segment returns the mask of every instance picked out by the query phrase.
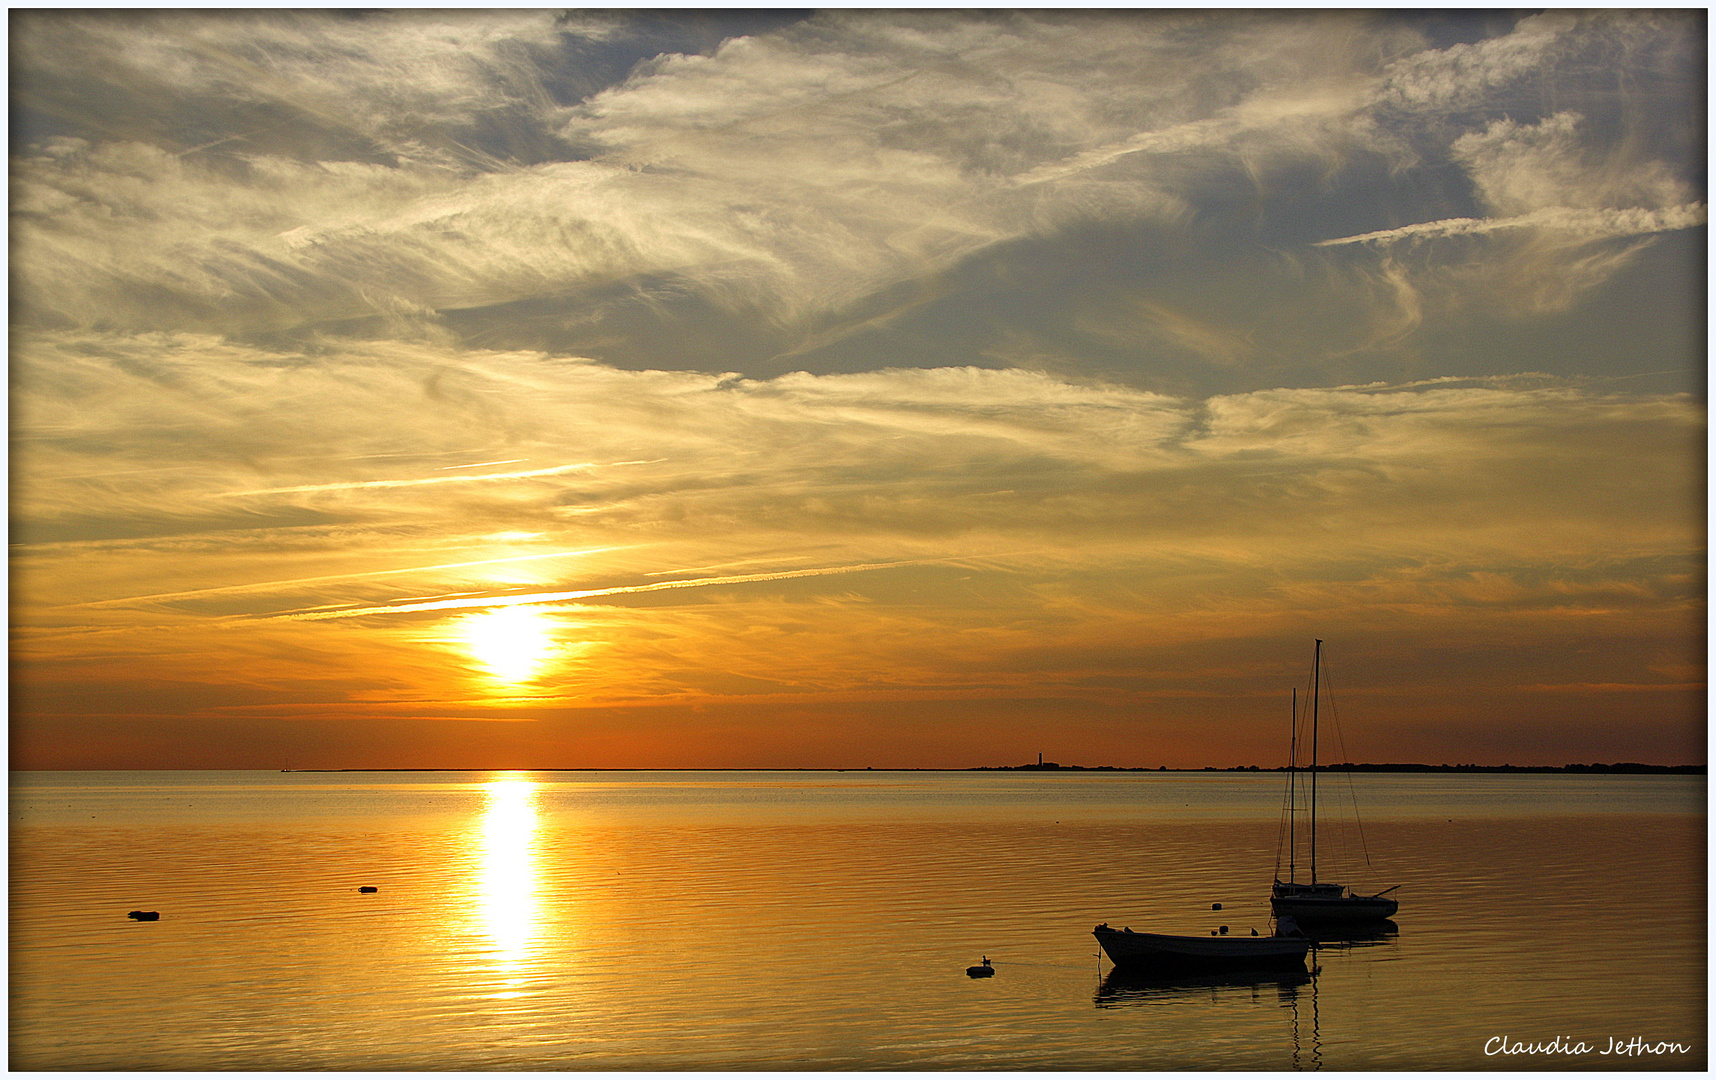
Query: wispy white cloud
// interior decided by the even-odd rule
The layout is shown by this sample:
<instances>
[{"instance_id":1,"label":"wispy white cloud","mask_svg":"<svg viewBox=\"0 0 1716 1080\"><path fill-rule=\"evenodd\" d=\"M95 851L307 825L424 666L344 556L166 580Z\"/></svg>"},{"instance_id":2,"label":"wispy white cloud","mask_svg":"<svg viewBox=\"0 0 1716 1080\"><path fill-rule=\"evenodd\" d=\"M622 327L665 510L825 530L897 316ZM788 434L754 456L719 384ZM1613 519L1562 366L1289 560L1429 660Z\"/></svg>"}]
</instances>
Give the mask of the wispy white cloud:
<instances>
[{"instance_id":1,"label":"wispy white cloud","mask_svg":"<svg viewBox=\"0 0 1716 1080\"><path fill-rule=\"evenodd\" d=\"M1513 230L1541 231L1574 243L1638 236L1704 225L1707 216L1704 204L1695 200L1692 185L1659 161L1639 160L1614 149L1595 161L1589 140L1581 138L1582 116L1562 111L1536 124L1521 124L1506 118L1495 120L1482 131L1465 133L1451 143L1452 156L1468 169L1483 200L1497 216L1449 218L1316 242L1318 247L1358 243L1385 244L1403 240L1480 234Z\"/></svg>"},{"instance_id":2,"label":"wispy white cloud","mask_svg":"<svg viewBox=\"0 0 1716 1080\"><path fill-rule=\"evenodd\" d=\"M554 322L597 348L621 294L637 317L671 323L690 301L790 328L781 344L818 341L817 320L902 281L930 278L975 253L1099 219L1185 229L1210 189L1252 189L1259 200L1307 165L1332 177L1366 159L1410 168L1437 151L1469 171L1495 211L1486 226L1468 213L1308 242L1500 228L1647 230L1691 218L1685 180L1662 162L1599 148L1597 128L1486 119L1409 145L1395 127L1414 110L1480 116L1489 95L1534 71L1620 38L1645 51L1674 30L1658 21L1538 15L1485 42L1425 50L1408 22L1348 14L1269 17L830 12L774 32L735 38L707 54L662 55L589 99L565 104L548 83L554 51L623 34L623 20L595 18L558 26L545 14L405 13L352 19L316 14L39 19L25 23L20 48L49 91L79 70L102 70L140 114L35 143L15 162L15 235L25 259L17 293L29 318L89 325L250 331L315 326L436 334L447 313L553 298ZM522 161L481 125L498 110L559 148L559 158ZM182 143L146 119L179 115L214 94L229 100ZM259 108L273 119L276 136L258 142L245 126Z\"/></svg>"},{"instance_id":3,"label":"wispy white cloud","mask_svg":"<svg viewBox=\"0 0 1716 1080\"><path fill-rule=\"evenodd\" d=\"M1378 94L1379 104L1413 114L1427 111L1436 116L1480 108L1500 89L1526 77L1541 76L1559 52L1570 51L1569 39L1581 28L1581 19L1576 12L1554 11L1522 18L1511 32L1476 42L1454 44L1445 49L1416 51L1391 63Z\"/></svg>"},{"instance_id":4,"label":"wispy white cloud","mask_svg":"<svg viewBox=\"0 0 1716 1080\"><path fill-rule=\"evenodd\" d=\"M1454 159L1466 165L1486 203L1500 214L1530 213L1545 208L1627 208L1650 209L1680 207L1697 200L1689 180L1670 171L1666 162L1641 157L1619 146L1600 151L1584 130L1586 119L1573 112L1560 112L1536 124L1521 124L1506 118L1494 121L1481 132L1468 132L1454 141L1451 148Z\"/></svg>"}]
</instances>

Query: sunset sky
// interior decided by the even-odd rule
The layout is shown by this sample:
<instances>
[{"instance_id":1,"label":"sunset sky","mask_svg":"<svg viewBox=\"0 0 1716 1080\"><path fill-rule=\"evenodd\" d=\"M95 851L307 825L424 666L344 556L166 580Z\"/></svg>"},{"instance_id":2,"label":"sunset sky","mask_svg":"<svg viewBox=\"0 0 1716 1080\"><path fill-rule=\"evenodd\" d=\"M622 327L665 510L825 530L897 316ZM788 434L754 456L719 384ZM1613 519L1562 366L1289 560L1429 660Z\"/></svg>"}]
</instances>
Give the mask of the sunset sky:
<instances>
[{"instance_id":1,"label":"sunset sky","mask_svg":"<svg viewBox=\"0 0 1716 1080\"><path fill-rule=\"evenodd\" d=\"M12 11L12 767L17 768L970 767L1035 761L1171 768L1285 763L1290 698L1322 637L1340 735L1335 760L1540 764L1704 761L1705 13L1701 10L1449 15L987 12L210 11Z\"/></svg>"}]
</instances>

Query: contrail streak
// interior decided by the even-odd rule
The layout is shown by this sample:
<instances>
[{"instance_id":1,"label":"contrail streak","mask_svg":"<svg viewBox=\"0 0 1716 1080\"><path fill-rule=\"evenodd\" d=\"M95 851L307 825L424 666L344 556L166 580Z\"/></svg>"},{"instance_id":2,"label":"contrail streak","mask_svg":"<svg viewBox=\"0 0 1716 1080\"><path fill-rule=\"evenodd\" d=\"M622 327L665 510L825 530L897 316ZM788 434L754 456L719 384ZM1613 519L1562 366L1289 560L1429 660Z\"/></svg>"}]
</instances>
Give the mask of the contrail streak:
<instances>
[{"instance_id":1,"label":"contrail streak","mask_svg":"<svg viewBox=\"0 0 1716 1080\"><path fill-rule=\"evenodd\" d=\"M581 471L597 467L597 463L587 462L538 469L501 473L410 479L359 481L293 486L221 493L218 497L226 497L362 489L376 489L409 487L453 483L468 483L477 481L517 479L557 475Z\"/></svg>"},{"instance_id":2,"label":"contrail streak","mask_svg":"<svg viewBox=\"0 0 1716 1080\"><path fill-rule=\"evenodd\" d=\"M438 467L437 471L447 471L459 469L476 468L495 465L520 463L529 459L506 459L458 465Z\"/></svg>"},{"instance_id":3,"label":"contrail streak","mask_svg":"<svg viewBox=\"0 0 1716 1080\"><path fill-rule=\"evenodd\" d=\"M250 583L94 601L61 606L66 609L106 607L127 604L178 599L200 596L260 591L303 585L472 567L594 554L617 550L614 546L584 549L392 569Z\"/></svg>"},{"instance_id":4,"label":"contrail streak","mask_svg":"<svg viewBox=\"0 0 1716 1080\"><path fill-rule=\"evenodd\" d=\"M440 600L417 603L372 606L338 611L308 611L262 616L267 620L310 621L433 610L447 610L542 604L604 596L641 593L683 588L762 582L852 573L930 563L963 561L944 558L875 563L693 579L689 580L582 590L523 594L500 597Z\"/></svg>"},{"instance_id":5,"label":"contrail streak","mask_svg":"<svg viewBox=\"0 0 1716 1080\"><path fill-rule=\"evenodd\" d=\"M1477 234L1529 228L1537 228L1569 232L1586 239L1640 235L1691 228L1704 223L1707 215L1703 203L1655 209L1641 208L1601 208L1592 210L1552 207L1509 218L1450 218L1412 224L1391 229L1318 241L1312 246L1323 247L1365 243L1374 244L1418 237L1441 237Z\"/></svg>"}]
</instances>

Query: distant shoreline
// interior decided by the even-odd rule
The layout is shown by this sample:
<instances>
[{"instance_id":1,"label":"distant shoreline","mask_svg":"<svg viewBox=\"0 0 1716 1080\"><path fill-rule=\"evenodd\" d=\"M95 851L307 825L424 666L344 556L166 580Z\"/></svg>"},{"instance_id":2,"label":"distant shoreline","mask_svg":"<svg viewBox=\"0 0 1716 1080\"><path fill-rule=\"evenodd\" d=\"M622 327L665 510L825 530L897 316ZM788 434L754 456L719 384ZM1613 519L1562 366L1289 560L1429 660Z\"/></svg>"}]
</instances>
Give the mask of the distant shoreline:
<instances>
[{"instance_id":1,"label":"distant shoreline","mask_svg":"<svg viewBox=\"0 0 1716 1080\"><path fill-rule=\"evenodd\" d=\"M1287 767L1244 766L1188 768L1065 765L1049 762L1010 766L981 766L962 768L894 768L856 767L834 768L609 768L597 767L497 769L483 767L463 768L321 768L279 769L284 773L425 773L507 771L544 772L959 772L982 771L1173 773L1243 772L1288 772ZM1317 766L1317 772L1426 773L1523 773L1619 775L1705 775L1708 767L1701 765L1656 765L1631 762L1540 766L1398 763L1344 763Z\"/></svg>"},{"instance_id":2,"label":"distant shoreline","mask_svg":"<svg viewBox=\"0 0 1716 1080\"><path fill-rule=\"evenodd\" d=\"M1558 766L1539 766L1448 764L1433 765L1418 763L1342 763L1316 766L1317 772L1446 773L1561 773L1586 774L1704 774L1707 766L1691 765L1655 765L1632 762L1611 763L1569 764ZM1182 769L1099 766L1092 767L1047 762L1014 766L984 766L964 771L1098 771L1145 772L1290 772L1287 766L1264 768L1257 766L1203 767L1199 769Z\"/></svg>"}]
</instances>

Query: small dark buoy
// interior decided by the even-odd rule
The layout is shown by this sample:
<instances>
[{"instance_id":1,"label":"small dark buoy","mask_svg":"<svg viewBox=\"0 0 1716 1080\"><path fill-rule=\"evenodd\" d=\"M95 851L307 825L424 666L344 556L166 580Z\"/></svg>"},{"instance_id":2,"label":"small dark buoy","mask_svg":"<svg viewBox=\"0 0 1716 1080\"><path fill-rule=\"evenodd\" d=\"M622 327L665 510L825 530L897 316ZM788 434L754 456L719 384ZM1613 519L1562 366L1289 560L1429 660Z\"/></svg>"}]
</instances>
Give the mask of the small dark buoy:
<instances>
[{"instance_id":1,"label":"small dark buoy","mask_svg":"<svg viewBox=\"0 0 1716 1080\"><path fill-rule=\"evenodd\" d=\"M1221 911L1223 906L1220 902L1211 904L1211 911Z\"/></svg>"},{"instance_id":2,"label":"small dark buoy","mask_svg":"<svg viewBox=\"0 0 1716 1080\"><path fill-rule=\"evenodd\" d=\"M985 954L980 965L971 966L966 969L966 973L973 978L980 978L993 976L995 970Z\"/></svg>"},{"instance_id":3,"label":"small dark buoy","mask_svg":"<svg viewBox=\"0 0 1716 1080\"><path fill-rule=\"evenodd\" d=\"M158 921L160 917L159 911L150 911L134 910L128 913L128 918L138 921Z\"/></svg>"},{"instance_id":4,"label":"small dark buoy","mask_svg":"<svg viewBox=\"0 0 1716 1080\"><path fill-rule=\"evenodd\" d=\"M358 891L361 893L375 893L378 891L377 887L371 886L361 886Z\"/></svg>"},{"instance_id":5,"label":"small dark buoy","mask_svg":"<svg viewBox=\"0 0 1716 1080\"><path fill-rule=\"evenodd\" d=\"M1253 927L1250 932L1250 935L1254 937L1259 936L1257 930Z\"/></svg>"},{"instance_id":6,"label":"small dark buoy","mask_svg":"<svg viewBox=\"0 0 1716 1080\"><path fill-rule=\"evenodd\" d=\"M1219 934L1226 935L1229 931L1229 927L1226 925L1221 925L1219 928Z\"/></svg>"}]
</instances>

